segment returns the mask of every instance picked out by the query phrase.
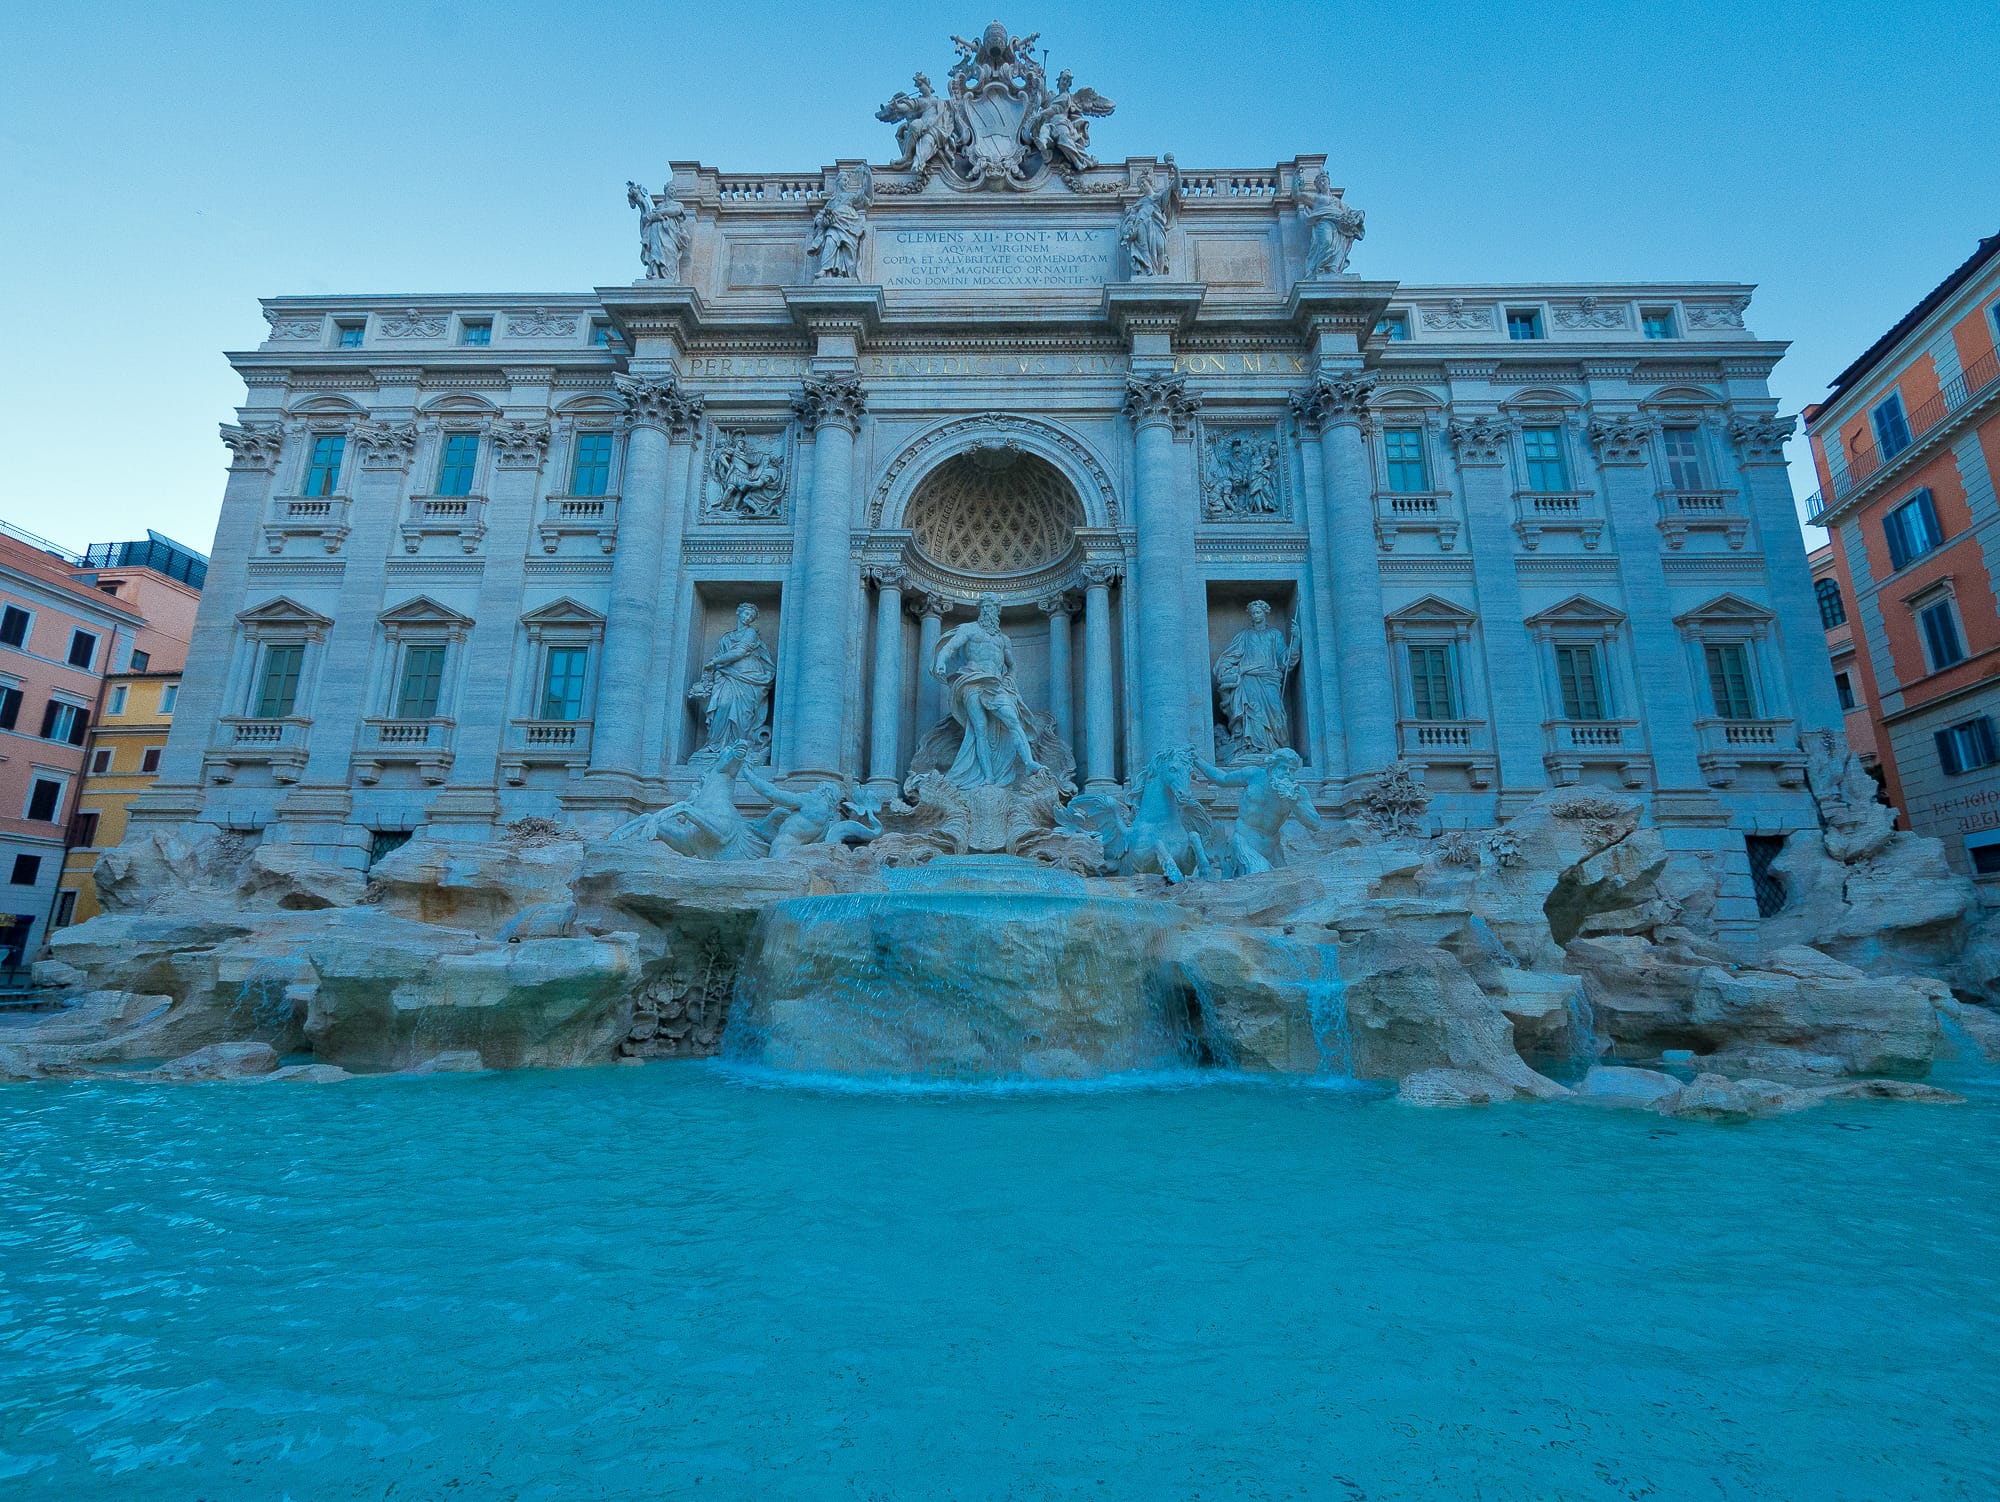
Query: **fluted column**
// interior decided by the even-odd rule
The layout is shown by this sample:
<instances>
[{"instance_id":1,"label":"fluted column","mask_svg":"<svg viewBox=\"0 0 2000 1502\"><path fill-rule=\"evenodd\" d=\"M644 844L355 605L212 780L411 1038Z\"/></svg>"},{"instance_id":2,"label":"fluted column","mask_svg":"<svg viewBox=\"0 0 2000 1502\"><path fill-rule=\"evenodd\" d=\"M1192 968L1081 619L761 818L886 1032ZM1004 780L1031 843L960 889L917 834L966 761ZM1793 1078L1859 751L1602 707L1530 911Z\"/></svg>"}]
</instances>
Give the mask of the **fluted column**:
<instances>
[{"instance_id":1,"label":"fluted column","mask_svg":"<svg viewBox=\"0 0 2000 1502\"><path fill-rule=\"evenodd\" d=\"M917 719L916 732L919 738L928 733L943 713L940 700L940 684L930 671L941 636L941 622L951 603L940 595L932 594L924 597L919 606L919 638L917 684Z\"/></svg>"},{"instance_id":2,"label":"fluted column","mask_svg":"<svg viewBox=\"0 0 2000 1502\"><path fill-rule=\"evenodd\" d=\"M1065 748L1075 756L1072 692L1070 605L1066 594L1059 592L1040 601L1040 607L1049 619L1048 673L1049 677L1049 711L1057 733Z\"/></svg>"},{"instance_id":3,"label":"fluted column","mask_svg":"<svg viewBox=\"0 0 2000 1502\"><path fill-rule=\"evenodd\" d=\"M1095 565L1085 568L1085 753L1086 787L1093 789L1107 788L1115 782L1112 640L1109 598L1110 587L1118 571L1109 565Z\"/></svg>"},{"instance_id":4,"label":"fluted column","mask_svg":"<svg viewBox=\"0 0 2000 1502\"><path fill-rule=\"evenodd\" d=\"M843 723L851 645L850 608L852 585L848 537L852 524L853 449L866 399L858 382L851 374L809 379L794 404L799 418L814 431L814 476L811 503L798 539L805 555L799 577L805 597L798 603L808 628L799 635L801 661L794 711L797 721L790 743L794 750L794 772L833 779L841 775Z\"/></svg>"},{"instance_id":5,"label":"fluted column","mask_svg":"<svg viewBox=\"0 0 2000 1502\"><path fill-rule=\"evenodd\" d=\"M1319 375L1311 386L1291 399L1303 429L1317 432L1328 526L1325 534L1330 557L1324 560L1332 585L1340 698L1350 776L1380 771L1397 761L1397 717L1387 647L1373 517L1372 480L1361 426L1374 377L1357 372L1342 376Z\"/></svg>"},{"instance_id":6,"label":"fluted column","mask_svg":"<svg viewBox=\"0 0 2000 1502\"><path fill-rule=\"evenodd\" d=\"M900 713L902 698L902 610L905 575L898 569L878 569L871 574L876 587L876 637L872 682L869 781L894 787L899 781Z\"/></svg>"},{"instance_id":7,"label":"fluted column","mask_svg":"<svg viewBox=\"0 0 2000 1502\"><path fill-rule=\"evenodd\" d=\"M1729 423L1728 435L1737 453L1746 507L1755 519L1766 564L1765 583L1778 618L1779 644L1794 710L1801 731L1828 730L1844 735L1845 717L1838 704L1805 549L1786 466L1784 447L1796 425L1795 418L1741 413Z\"/></svg>"},{"instance_id":8,"label":"fluted column","mask_svg":"<svg viewBox=\"0 0 2000 1502\"><path fill-rule=\"evenodd\" d=\"M1199 398L1186 391L1184 377L1154 375L1129 379L1125 410L1134 425L1136 446L1134 517L1137 534L1136 581L1139 641L1145 646L1133 665L1137 686L1142 744L1134 761L1189 743L1188 696L1182 650L1185 632L1184 593L1194 545L1189 521L1176 490L1173 446L1176 429L1185 425L1199 407Z\"/></svg>"},{"instance_id":9,"label":"fluted column","mask_svg":"<svg viewBox=\"0 0 2000 1502\"><path fill-rule=\"evenodd\" d=\"M626 449L591 752L590 774L640 775L648 697L659 689L653 681L652 646L659 564L669 512L670 439L676 435L691 442L704 398L681 391L675 381L620 377L617 388L625 406Z\"/></svg>"}]
</instances>

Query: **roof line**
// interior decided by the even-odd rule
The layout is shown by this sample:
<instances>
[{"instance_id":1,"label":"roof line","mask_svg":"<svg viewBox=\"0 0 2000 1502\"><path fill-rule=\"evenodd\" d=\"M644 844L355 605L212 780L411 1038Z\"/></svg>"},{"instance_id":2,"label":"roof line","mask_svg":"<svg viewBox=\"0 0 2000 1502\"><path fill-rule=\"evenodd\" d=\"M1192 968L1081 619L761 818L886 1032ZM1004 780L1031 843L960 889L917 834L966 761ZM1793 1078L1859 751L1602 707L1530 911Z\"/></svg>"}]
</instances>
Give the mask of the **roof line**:
<instances>
[{"instance_id":1,"label":"roof line","mask_svg":"<svg viewBox=\"0 0 2000 1502\"><path fill-rule=\"evenodd\" d=\"M1968 281L1990 259L2000 252L2000 233L1981 239L1972 254L1879 338L1856 360L1829 383L1830 394L1820 406L1828 405L1842 395Z\"/></svg>"}]
</instances>

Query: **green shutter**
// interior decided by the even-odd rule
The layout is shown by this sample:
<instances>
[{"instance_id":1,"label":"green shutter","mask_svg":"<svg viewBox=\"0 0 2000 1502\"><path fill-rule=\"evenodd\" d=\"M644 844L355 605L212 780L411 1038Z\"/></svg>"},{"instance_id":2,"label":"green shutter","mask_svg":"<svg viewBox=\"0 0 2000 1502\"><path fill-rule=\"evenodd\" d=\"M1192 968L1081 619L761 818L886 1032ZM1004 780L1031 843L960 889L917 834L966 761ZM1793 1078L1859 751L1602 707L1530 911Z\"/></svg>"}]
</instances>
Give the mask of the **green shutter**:
<instances>
[{"instance_id":1,"label":"green shutter","mask_svg":"<svg viewBox=\"0 0 2000 1502\"><path fill-rule=\"evenodd\" d=\"M1587 644L1556 647L1556 656L1564 718L1572 720L1598 720L1606 717L1597 669L1595 646Z\"/></svg>"},{"instance_id":2,"label":"green shutter","mask_svg":"<svg viewBox=\"0 0 2000 1502\"><path fill-rule=\"evenodd\" d=\"M1738 643L1707 644L1705 652L1715 712L1724 719L1754 719L1755 711L1744 648Z\"/></svg>"},{"instance_id":3,"label":"green shutter","mask_svg":"<svg viewBox=\"0 0 2000 1502\"><path fill-rule=\"evenodd\" d=\"M1449 720L1457 718L1448 646L1413 646L1408 649L1410 669L1414 718L1418 720Z\"/></svg>"},{"instance_id":4,"label":"green shutter","mask_svg":"<svg viewBox=\"0 0 2000 1502\"><path fill-rule=\"evenodd\" d=\"M445 648L439 644L406 647L395 713L399 719L426 719L436 715L440 695Z\"/></svg>"},{"instance_id":5,"label":"green shutter","mask_svg":"<svg viewBox=\"0 0 2000 1502\"><path fill-rule=\"evenodd\" d=\"M299 645L274 645L266 649L264 668L256 713L260 718L276 718L290 716L294 710L304 648Z\"/></svg>"}]
</instances>

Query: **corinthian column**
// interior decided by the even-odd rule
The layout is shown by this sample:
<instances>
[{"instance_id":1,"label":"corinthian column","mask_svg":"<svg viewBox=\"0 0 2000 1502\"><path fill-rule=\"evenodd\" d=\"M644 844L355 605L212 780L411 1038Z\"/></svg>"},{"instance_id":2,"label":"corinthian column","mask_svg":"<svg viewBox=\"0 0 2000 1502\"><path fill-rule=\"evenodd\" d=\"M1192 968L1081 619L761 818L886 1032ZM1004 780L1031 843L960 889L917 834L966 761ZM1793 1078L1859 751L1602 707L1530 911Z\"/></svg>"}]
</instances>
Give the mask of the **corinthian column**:
<instances>
[{"instance_id":1,"label":"corinthian column","mask_svg":"<svg viewBox=\"0 0 2000 1502\"><path fill-rule=\"evenodd\" d=\"M850 675L852 570L849 557L849 535L852 524L853 450L866 400L858 381L853 375L837 374L807 380L793 408L814 434L813 488L798 542L805 556L798 576L804 597L798 604L807 628L798 635L800 663L794 711L797 721L790 739L797 773L835 779L841 775L844 710Z\"/></svg>"},{"instance_id":2,"label":"corinthian column","mask_svg":"<svg viewBox=\"0 0 2000 1502\"><path fill-rule=\"evenodd\" d=\"M620 377L617 388L626 408L622 423L626 436L623 481L593 732L590 775L640 776L648 697L660 689L653 681L652 651L654 618L664 604L656 597L661 555L670 509L671 441L692 442L705 399L682 391L671 377L658 380Z\"/></svg>"},{"instance_id":3,"label":"corinthian column","mask_svg":"<svg viewBox=\"0 0 2000 1502\"><path fill-rule=\"evenodd\" d=\"M1319 374L1312 386L1290 398L1303 432L1317 432L1328 525L1325 536L1330 557L1322 560L1332 584L1339 690L1350 776L1380 771L1397 760L1396 712L1387 649L1373 516L1372 481L1361 425L1375 378L1359 371L1344 375Z\"/></svg>"},{"instance_id":4,"label":"corinthian column","mask_svg":"<svg viewBox=\"0 0 2000 1502\"><path fill-rule=\"evenodd\" d=\"M1837 702L1808 563L1786 467L1785 446L1796 425L1795 418L1741 413L1729 423L1728 434L1737 454L1746 504L1755 521L1766 562L1765 584L1778 617L1779 643L1795 713L1801 730L1828 730L1844 734L1844 715Z\"/></svg>"},{"instance_id":5,"label":"corinthian column","mask_svg":"<svg viewBox=\"0 0 2000 1502\"><path fill-rule=\"evenodd\" d=\"M1108 590L1119 574L1111 565L1092 565L1085 568L1085 750L1086 788L1093 791L1109 788L1115 781L1112 640Z\"/></svg>"},{"instance_id":6,"label":"corinthian column","mask_svg":"<svg viewBox=\"0 0 2000 1502\"><path fill-rule=\"evenodd\" d=\"M1049 678L1049 711L1057 733L1065 748L1075 757L1071 676L1070 606L1067 595L1059 592L1040 601L1038 606L1049 618L1048 674Z\"/></svg>"},{"instance_id":7,"label":"corinthian column","mask_svg":"<svg viewBox=\"0 0 2000 1502\"><path fill-rule=\"evenodd\" d=\"M941 635L941 622L951 603L939 594L924 595L919 608L919 636L917 690L917 718L916 733L919 738L928 733L942 715L938 681L932 676L931 669Z\"/></svg>"},{"instance_id":8,"label":"corinthian column","mask_svg":"<svg viewBox=\"0 0 2000 1502\"><path fill-rule=\"evenodd\" d=\"M904 572L891 568L872 571L877 590L876 639L872 680L869 782L883 785L892 791L899 781L900 713L902 697L902 611Z\"/></svg>"},{"instance_id":9,"label":"corinthian column","mask_svg":"<svg viewBox=\"0 0 2000 1502\"><path fill-rule=\"evenodd\" d=\"M1183 377L1154 375L1129 379L1124 411L1134 424L1136 449L1134 515L1137 534L1136 576L1139 652L1135 663L1142 743L1134 762L1189 743L1188 698L1183 658L1185 627L1183 596L1192 559L1193 538L1175 486L1174 441L1177 430L1183 430L1199 406L1200 398L1187 392Z\"/></svg>"}]
</instances>

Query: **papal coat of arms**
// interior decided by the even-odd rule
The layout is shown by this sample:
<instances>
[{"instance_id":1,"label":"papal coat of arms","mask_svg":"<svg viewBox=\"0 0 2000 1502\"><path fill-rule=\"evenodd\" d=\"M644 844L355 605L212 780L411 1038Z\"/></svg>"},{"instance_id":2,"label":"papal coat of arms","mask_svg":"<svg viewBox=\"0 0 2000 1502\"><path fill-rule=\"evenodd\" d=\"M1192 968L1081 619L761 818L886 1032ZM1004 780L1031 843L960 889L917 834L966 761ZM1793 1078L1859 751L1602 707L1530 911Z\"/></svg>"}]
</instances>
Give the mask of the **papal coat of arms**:
<instances>
[{"instance_id":1,"label":"papal coat of arms","mask_svg":"<svg viewBox=\"0 0 2000 1502\"><path fill-rule=\"evenodd\" d=\"M1017 38L995 21L975 40L952 36L959 55L948 75L946 94L939 96L926 74L914 76L915 94L900 91L877 111L877 119L896 124L899 158L891 167L911 172L918 188L939 168L960 186L1031 187L1050 171L1072 183L1076 174L1097 165L1089 150L1089 121L1112 114L1114 104L1090 88L1075 88L1070 72L1059 73L1053 92L1032 50L1039 33Z\"/></svg>"}]
</instances>

